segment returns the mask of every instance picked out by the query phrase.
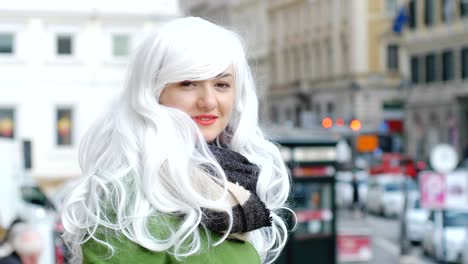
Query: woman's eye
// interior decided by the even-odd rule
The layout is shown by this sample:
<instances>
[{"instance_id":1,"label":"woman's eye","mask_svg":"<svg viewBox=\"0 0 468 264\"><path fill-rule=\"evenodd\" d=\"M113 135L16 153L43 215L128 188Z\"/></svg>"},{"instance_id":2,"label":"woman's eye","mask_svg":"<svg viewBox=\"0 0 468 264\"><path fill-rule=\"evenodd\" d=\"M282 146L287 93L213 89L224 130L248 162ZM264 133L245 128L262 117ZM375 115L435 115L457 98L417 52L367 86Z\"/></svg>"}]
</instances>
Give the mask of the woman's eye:
<instances>
[{"instance_id":1,"label":"woman's eye","mask_svg":"<svg viewBox=\"0 0 468 264\"><path fill-rule=\"evenodd\" d=\"M229 88L230 86L230 84L226 83L218 83L214 86L221 88Z\"/></svg>"},{"instance_id":2,"label":"woman's eye","mask_svg":"<svg viewBox=\"0 0 468 264\"><path fill-rule=\"evenodd\" d=\"M188 81L184 81L180 83L181 86L188 87L196 85L192 82Z\"/></svg>"}]
</instances>

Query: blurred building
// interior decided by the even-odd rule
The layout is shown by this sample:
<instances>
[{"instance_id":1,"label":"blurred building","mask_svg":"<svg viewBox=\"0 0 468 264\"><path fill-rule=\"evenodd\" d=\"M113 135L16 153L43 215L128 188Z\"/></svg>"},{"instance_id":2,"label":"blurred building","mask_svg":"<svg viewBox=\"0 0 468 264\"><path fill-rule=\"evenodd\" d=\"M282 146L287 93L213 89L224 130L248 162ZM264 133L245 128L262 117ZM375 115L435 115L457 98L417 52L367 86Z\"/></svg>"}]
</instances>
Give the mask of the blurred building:
<instances>
[{"instance_id":1,"label":"blurred building","mask_svg":"<svg viewBox=\"0 0 468 264\"><path fill-rule=\"evenodd\" d=\"M285 126L312 127L319 125L322 118L328 116L335 120L340 119L346 123L354 118L361 119L363 130L376 132L384 126L386 133L401 133L403 128L402 94L399 71L400 53L396 43L390 42L381 35L391 34L391 23L398 7L397 1L371 0L276 0L193 1L182 0L181 5L186 14L204 17L215 22L227 23L227 26L240 29L247 41L253 68L259 67L256 77L263 84L267 85L265 90L261 92L264 107L261 113L271 122ZM220 14L226 15L219 19Z\"/></svg>"},{"instance_id":2,"label":"blurred building","mask_svg":"<svg viewBox=\"0 0 468 264\"><path fill-rule=\"evenodd\" d=\"M409 15L409 20L400 40L407 57L404 62L408 65L408 75L411 81L412 85L407 98L407 110L406 118L409 152L419 158L427 158L433 146L438 143L449 143L456 147L460 154L468 139L468 9L468 0L448 0L442 1L430 0L420 1L412 0L407 2L407 11Z\"/></svg>"},{"instance_id":3,"label":"blurred building","mask_svg":"<svg viewBox=\"0 0 468 264\"><path fill-rule=\"evenodd\" d=\"M316 0L314 1L271 1L269 13L271 33L271 71L274 85L271 86L272 105L271 112L272 120L276 122L293 121L295 126L307 126L303 113L311 114L318 121L327 116L335 121L340 118L346 123L355 118L361 120L364 131L377 131L381 123L385 121L385 105L401 100L399 86L398 65L392 65L390 70L388 59L398 64L398 53L387 54L389 44L380 37L390 29L391 20L396 8L381 0Z\"/></svg>"},{"instance_id":4,"label":"blurred building","mask_svg":"<svg viewBox=\"0 0 468 264\"><path fill-rule=\"evenodd\" d=\"M0 136L26 142L26 151L31 151L31 159L27 163L29 173L41 183L47 185L52 185L80 174L77 155L79 141L89 126L117 95L123 83L128 55L139 39L165 21L178 15L178 4L173 1L153 1L151 5L143 1L81 1L73 3L53 0L43 1L18 1L0 3Z\"/></svg>"}]
</instances>

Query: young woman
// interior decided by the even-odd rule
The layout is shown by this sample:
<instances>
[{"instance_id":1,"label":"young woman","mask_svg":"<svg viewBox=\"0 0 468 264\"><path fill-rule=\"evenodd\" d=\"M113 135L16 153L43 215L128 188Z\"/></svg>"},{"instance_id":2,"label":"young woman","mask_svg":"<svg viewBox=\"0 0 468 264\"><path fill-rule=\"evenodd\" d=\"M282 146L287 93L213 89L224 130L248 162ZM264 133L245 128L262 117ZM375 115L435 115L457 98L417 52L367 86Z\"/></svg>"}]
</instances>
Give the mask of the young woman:
<instances>
[{"instance_id":1,"label":"young woman","mask_svg":"<svg viewBox=\"0 0 468 264\"><path fill-rule=\"evenodd\" d=\"M199 18L180 18L166 24L143 42L133 57L123 94L111 110L89 130L80 147L80 160L83 176L66 201L62 218L65 229L64 238L82 263L270 263L278 257L287 240L287 229L282 216L290 188L288 174L277 147L264 137L258 125L258 103L254 83L239 36L230 31Z\"/></svg>"}]
</instances>

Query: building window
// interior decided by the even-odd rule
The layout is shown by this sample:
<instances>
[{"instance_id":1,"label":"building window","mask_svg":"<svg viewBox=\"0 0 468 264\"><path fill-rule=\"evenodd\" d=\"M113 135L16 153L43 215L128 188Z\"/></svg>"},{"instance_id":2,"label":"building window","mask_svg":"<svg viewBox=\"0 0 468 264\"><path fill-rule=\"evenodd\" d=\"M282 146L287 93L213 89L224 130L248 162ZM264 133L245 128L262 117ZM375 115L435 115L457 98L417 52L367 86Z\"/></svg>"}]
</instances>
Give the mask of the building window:
<instances>
[{"instance_id":1,"label":"building window","mask_svg":"<svg viewBox=\"0 0 468 264\"><path fill-rule=\"evenodd\" d=\"M293 119L293 112L291 108L287 108L286 111L286 121L292 121Z\"/></svg>"},{"instance_id":2,"label":"building window","mask_svg":"<svg viewBox=\"0 0 468 264\"><path fill-rule=\"evenodd\" d=\"M453 80L454 78L454 56L453 51L449 50L442 53L442 67L443 65L442 74L442 80L444 81Z\"/></svg>"},{"instance_id":3,"label":"building window","mask_svg":"<svg viewBox=\"0 0 468 264\"><path fill-rule=\"evenodd\" d=\"M398 70L398 46L393 44L387 46L387 66L388 70Z\"/></svg>"},{"instance_id":4,"label":"building window","mask_svg":"<svg viewBox=\"0 0 468 264\"><path fill-rule=\"evenodd\" d=\"M10 108L0 108L0 138L14 138L15 136L15 114L14 109Z\"/></svg>"},{"instance_id":5,"label":"building window","mask_svg":"<svg viewBox=\"0 0 468 264\"><path fill-rule=\"evenodd\" d=\"M417 56L412 56L410 60L411 72L411 80L413 84L417 84L420 82L419 71L420 73L419 66L419 57Z\"/></svg>"},{"instance_id":6,"label":"building window","mask_svg":"<svg viewBox=\"0 0 468 264\"><path fill-rule=\"evenodd\" d=\"M426 76L426 83L431 83L435 81L436 81L436 69L435 58L435 54L431 53L431 54L426 55L425 60L426 72L425 70Z\"/></svg>"},{"instance_id":7,"label":"building window","mask_svg":"<svg viewBox=\"0 0 468 264\"><path fill-rule=\"evenodd\" d=\"M434 24L435 20L435 11L434 0L425 0L425 24L428 26L430 26Z\"/></svg>"},{"instance_id":8,"label":"building window","mask_svg":"<svg viewBox=\"0 0 468 264\"><path fill-rule=\"evenodd\" d=\"M277 73L278 71L277 57L275 53L273 52L272 51L271 58L270 68L272 81L274 83L279 83L279 74Z\"/></svg>"},{"instance_id":9,"label":"building window","mask_svg":"<svg viewBox=\"0 0 468 264\"><path fill-rule=\"evenodd\" d=\"M441 3L440 9L441 17L443 22L448 22L452 21L455 15L455 5L454 0L442 0Z\"/></svg>"},{"instance_id":10,"label":"building window","mask_svg":"<svg viewBox=\"0 0 468 264\"><path fill-rule=\"evenodd\" d=\"M333 59L333 53L331 41L327 41L327 76L329 77L333 75L333 70L334 66Z\"/></svg>"},{"instance_id":11,"label":"building window","mask_svg":"<svg viewBox=\"0 0 468 264\"><path fill-rule=\"evenodd\" d=\"M348 73L350 67L349 64L349 51L348 44L346 41L345 37L343 37L341 44L342 42L342 73L344 74Z\"/></svg>"},{"instance_id":12,"label":"building window","mask_svg":"<svg viewBox=\"0 0 468 264\"><path fill-rule=\"evenodd\" d=\"M462 79L468 79L468 47L464 47L461 52L462 62Z\"/></svg>"},{"instance_id":13,"label":"building window","mask_svg":"<svg viewBox=\"0 0 468 264\"><path fill-rule=\"evenodd\" d=\"M295 122L294 122L296 127L301 127L303 125L302 122L302 108L300 106L296 106L295 109Z\"/></svg>"},{"instance_id":14,"label":"building window","mask_svg":"<svg viewBox=\"0 0 468 264\"><path fill-rule=\"evenodd\" d=\"M316 79L318 79L322 78L324 70L323 69L322 58L322 54L320 51L320 45L318 44L316 44L315 51L316 66L315 69L316 69L315 74Z\"/></svg>"},{"instance_id":15,"label":"building window","mask_svg":"<svg viewBox=\"0 0 468 264\"><path fill-rule=\"evenodd\" d=\"M335 104L334 106L333 102L328 102L326 106L327 115L331 115L331 117L334 113L335 109Z\"/></svg>"},{"instance_id":16,"label":"building window","mask_svg":"<svg viewBox=\"0 0 468 264\"><path fill-rule=\"evenodd\" d=\"M468 16L468 1L464 0L461 0L460 5L460 15L463 17Z\"/></svg>"},{"instance_id":17,"label":"building window","mask_svg":"<svg viewBox=\"0 0 468 264\"><path fill-rule=\"evenodd\" d=\"M416 6L417 5L415 0L411 0L408 5L409 15L409 27L412 29L416 28L417 15L417 11Z\"/></svg>"},{"instance_id":18,"label":"building window","mask_svg":"<svg viewBox=\"0 0 468 264\"><path fill-rule=\"evenodd\" d=\"M279 122L279 112L277 106L273 105L271 107L271 119L273 123L278 124Z\"/></svg>"},{"instance_id":19,"label":"building window","mask_svg":"<svg viewBox=\"0 0 468 264\"><path fill-rule=\"evenodd\" d=\"M438 116L435 112L431 112L429 115L429 117L430 125L434 127L439 127L439 120Z\"/></svg>"},{"instance_id":20,"label":"building window","mask_svg":"<svg viewBox=\"0 0 468 264\"><path fill-rule=\"evenodd\" d=\"M321 114L321 105L320 104L316 104L315 107L315 112L317 116L321 116L322 112Z\"/></svg>"},{"instance_id":21,"label":"building window","mask_svg":"<svg viewBox=\"0 0 468 264\"><path fill-rule=\"evenodd\" d=\"M56 39L56 51L57 55L65 55L65 56L74 54L73 53L73 39L71 35L58 35Z\"/></svg>"},{"instance_id":22,"label":"building window","mask_svg":"<svg viewBox=\"0 0 468 264\"><path fill-rule=\"evenodd\" d=\"M386 0L386 10L388 14L395 15L397 11L398 6L397 4L397 0Z\"/></svg>"},{"instance_id":23,"label":"building window","mask_svg":"<svg viewBox=\"0 0 468 264\"><path fill-rule=\"evenodd\" d=\"M33 165L32 154L32 145L31 140L23 140L23 150L24 164L24 168L27 169L32 169Z\"/></svg>"},{"instance_id":24,"label":"building window","mask_svg":"<svg viewBox=\"0 0 468 264\"><path fill-rule=\"evenodd\" d=\"M14 35L10 33L0 33L0 55L3 54L13 54L14 50Z\"/></svg>"},{"instance_id":25,"label":"building window","mask_svg":"<svg viewBox=\"0 0 468 264\"><path fill-rule=\"evenodd\" d=\"M62 146L68 146L72 145L72 133L73 129L72 116L72 109L68 108L58 108L56 114L56 129L57 141L57 145Z\"/></svg>"},{"instance_id":26,"label":"building window","mask_svg":"<svg viewBox=\"0 0 468 264\"><path fill-rule=\"evenodd\" d=\"M113 56L118 57L123 57L128 56L130 48L130 39L128 35L123 34L119 34L117 35L113 35L112 38L112 50Z\"/></svg>"}]
</instances>

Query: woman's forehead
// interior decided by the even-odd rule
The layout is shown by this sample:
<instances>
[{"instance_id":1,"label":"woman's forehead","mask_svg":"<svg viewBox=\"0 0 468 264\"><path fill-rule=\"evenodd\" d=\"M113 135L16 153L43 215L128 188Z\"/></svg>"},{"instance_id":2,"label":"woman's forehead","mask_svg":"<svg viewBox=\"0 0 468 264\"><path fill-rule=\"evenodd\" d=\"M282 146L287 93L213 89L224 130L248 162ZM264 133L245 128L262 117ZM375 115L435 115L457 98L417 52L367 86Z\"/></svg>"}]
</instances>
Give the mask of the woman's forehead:
<instances>
[{"instance_id":1,"label":"woman's forehead","mask_svg":"<svg viewBox=\"0 0 468 264\"><path fill-rule=\"evenodd\" d=\"M186 80L200 81L205 80L214 80L224 78L230 78L235 79L235 71L233 66L231 65L226 69L216 74L192 76Z\"/></svg>"}]
</instances>

